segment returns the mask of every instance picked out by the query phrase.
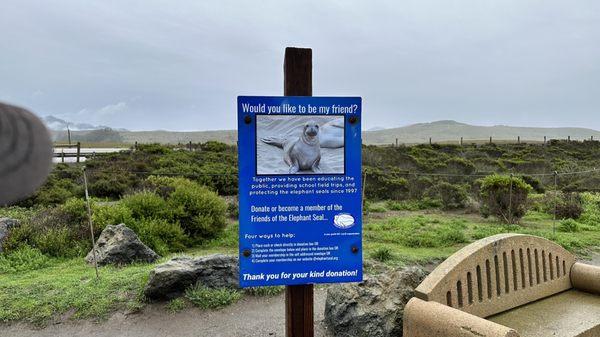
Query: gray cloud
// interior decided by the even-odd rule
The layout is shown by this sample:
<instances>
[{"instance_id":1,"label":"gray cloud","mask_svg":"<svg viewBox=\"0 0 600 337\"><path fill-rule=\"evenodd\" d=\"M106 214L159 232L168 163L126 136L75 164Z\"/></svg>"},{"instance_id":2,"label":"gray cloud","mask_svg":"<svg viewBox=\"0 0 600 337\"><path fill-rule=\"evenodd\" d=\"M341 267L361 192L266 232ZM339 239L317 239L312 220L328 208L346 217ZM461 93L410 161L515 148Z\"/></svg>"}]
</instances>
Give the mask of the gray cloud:
<instances>
[{"instance_id":1,"label":"gray cloud","mask_svg":"<svg viewBox=\"0 0 600 337\"><path fill-rule=\"evenodd\" d=\"M229 129L235 127L236 95L280 95L282 91L282 57L285 46L304 46L314 48L314 95L361 95L363 99L366 126L395 126L442 119L450 119L479 124L504 124L542 126L579 126L600 128L600 19L600 3L592 0L572 1L541 0L463 1L235 1L58 1L50 3L30 0L6 0L0 13L0 99L28 107L43 115L56 115L78 122L92 122L133 129Z\"/></svg>"}]
</instances>

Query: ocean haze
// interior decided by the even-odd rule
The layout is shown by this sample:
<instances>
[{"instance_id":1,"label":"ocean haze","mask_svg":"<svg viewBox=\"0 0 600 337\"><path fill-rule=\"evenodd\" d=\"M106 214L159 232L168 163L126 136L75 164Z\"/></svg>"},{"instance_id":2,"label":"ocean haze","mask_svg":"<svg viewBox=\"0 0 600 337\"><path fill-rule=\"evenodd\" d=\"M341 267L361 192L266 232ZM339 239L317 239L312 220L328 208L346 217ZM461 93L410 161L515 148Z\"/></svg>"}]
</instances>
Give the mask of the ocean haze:
<instances>
[{"instance_id":1,"label":"ocean haze","mask_svg":"<svg viewBox=\"0 0 600 337\"><path fill-rule=\"evenodd\" d=\"M586 127L600 129L600 19L600 2L588 0L573 2L553 0L437 1L275 1L251 2L229 1L92 1L60 0L51 4L28 0L5 0L0 11L0 42L3 48L0 58L0 100L26 107L43 116L51 115L76 123L104 125L131 130L228 130L236 126L236 96L241 95L281 95L283 54L285 46L312 47L314 61L314 94L321 96L363 96L364 130L382 126L388 128L435 120L458 120L477 125L518 125L534 127Z\"/></svg>"}]
</instances>

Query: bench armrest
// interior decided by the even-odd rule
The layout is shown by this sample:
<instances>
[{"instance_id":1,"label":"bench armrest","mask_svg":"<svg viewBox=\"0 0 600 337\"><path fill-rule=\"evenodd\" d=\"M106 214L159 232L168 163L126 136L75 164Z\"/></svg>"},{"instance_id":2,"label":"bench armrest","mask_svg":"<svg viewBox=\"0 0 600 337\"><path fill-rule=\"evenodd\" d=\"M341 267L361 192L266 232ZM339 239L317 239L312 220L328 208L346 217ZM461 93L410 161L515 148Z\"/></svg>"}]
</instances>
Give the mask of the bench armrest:
<instances>
[{"instance_id":1,"label":"bench armrest","mask_svg":"<svg viewBox=\"0 0 600 337\"><path fill-rule=\"evenodd\" d=\"M518 333L514 330L496 323L436 302L424 301L417 298L412 298L407 304L404 311L403 322L403 337L509 337L519 337Z\"/></svg>"},{"instance_id":2,"label":"bench armrest","mask_svg":"<svg viewBox=\"0 0 600 337\"><path fill-rule=\"evenodd\" d=\"M600 294L600 267L577 262L572 267L570 273L571 281L574 288L588 292L598 294Z\"/></svg>"}]
</instances>

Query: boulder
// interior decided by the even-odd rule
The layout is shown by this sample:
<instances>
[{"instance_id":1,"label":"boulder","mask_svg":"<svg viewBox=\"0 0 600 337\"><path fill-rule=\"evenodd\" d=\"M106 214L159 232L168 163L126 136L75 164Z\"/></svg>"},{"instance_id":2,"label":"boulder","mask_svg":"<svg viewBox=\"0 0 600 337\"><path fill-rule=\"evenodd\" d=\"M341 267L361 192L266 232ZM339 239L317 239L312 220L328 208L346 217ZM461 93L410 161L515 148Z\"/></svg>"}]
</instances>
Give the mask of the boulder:
<instances>
[{"instance_id":1,"label":"boulder","mask_svg":"<svg viewBox=\"0 0 600 337\"><path fill-rule=\"evenodd\" d=\"M3 251L3 244L5 240L8 236L11 230L12 229L19 226L20 224L19 220L8 218L0 218L0 253L4 252Z\"/></svg>"},{"instance_id":2,"label":"boulder","mask_svg":"<svg viewBox=\"0 0 600 337\"><path fill-rule=\"evenodd\" d=\"M207 256L194 258L190 257L176 257L163 264L157 266L150 272L149 279L144 291L146 297L151 300L175 298L180 295L190 286L198 283L211 288L239 288L238 275L239 271L238 258L231 256L219 254L216 254Z\"/></svg>"},{"instance_id":3,"label":"boulder","mask_svg":"<svg viewBox=\"0 0 600 337\"><path fill-rule=\"evenodd\" d=\"M117 225L110 225L105 228L96 242L94 249L96 252L96 256L98 265L114 264L119 265L129 264L135 262L145 262L150 263L155 261L160 257L151 249L141 242L135 232L123 224ZM90 251L85 258L88 263L93 263L93 251Z\"/></svg>"},{"instance_id":4,"label":"boulder","mask_svg":"<svg viewBox=\"0 0 600 337\"><path fill-rule=\"evenodd\" d=\"M414 266L373 276L366 276L363 282L356 284L343 284L333 285L328 288L325 309L325 323L336 337L360 337L364 336L375 337L402 336L402 321L404 306L413 297L415 288L420 284L427 274L422 268Z\"/></svg>"}]
</instances>

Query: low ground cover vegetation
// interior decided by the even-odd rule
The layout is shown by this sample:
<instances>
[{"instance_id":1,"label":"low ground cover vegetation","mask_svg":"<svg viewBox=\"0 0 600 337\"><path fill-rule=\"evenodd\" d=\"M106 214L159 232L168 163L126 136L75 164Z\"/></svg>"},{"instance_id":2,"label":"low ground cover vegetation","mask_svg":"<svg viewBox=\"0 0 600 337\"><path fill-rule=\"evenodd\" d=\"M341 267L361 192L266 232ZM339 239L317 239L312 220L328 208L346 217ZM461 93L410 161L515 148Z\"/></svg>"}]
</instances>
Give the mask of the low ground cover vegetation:
<instances>
[{"instance_id":1,"label":"low ground cover vegetation","mask_svg":"<svg viewBox=\"0 0 600 337\"><path fill-rule=\"evenodd\" d=\"M86 205L81 187L82 167L75 165L57 165L48 182L36 195L16 206L0 208L0 217L16 218L22 223L4 240L0 263L0 321L25 321L40 325L62 317L103 319L116 310L138 310L148 303L141 294L150 270L157 264L179 254L199 256L217 252L236 255L238 251L236 152L235 147L213 142L194 145L196 152L158 145L141 145L134 151L97 157L86 163L89 176L94 234L97 238L105 226L123 223L134 231L143 242L164 258L153 264L136 264L118 268L109 266L100 268L100 279L95 278L93 268L85 264L83 258L91 248ZM367 146L363 150L365 174L364 258L389 265L425 264L441 260L472 241L499 233L516 232L546 237L581 255L600 245L600 194L594 190L600 182L599 173L561 177L555 189L553 176L533 176L534 172L575 171L593 167L597 164L600 147L596 142L553 142L546 146L525 144L465 146L435 145L389 148ZM168 303L165 310L175 312L191 307L214 308L233 303L243 296L271 296L281 294L283 287L249 289L244 291L203 288L195 285L187 290L185 295Z\"/></svg>"}]
</instances>

